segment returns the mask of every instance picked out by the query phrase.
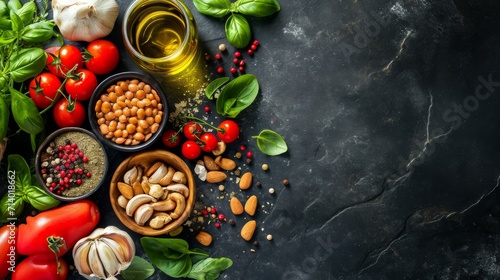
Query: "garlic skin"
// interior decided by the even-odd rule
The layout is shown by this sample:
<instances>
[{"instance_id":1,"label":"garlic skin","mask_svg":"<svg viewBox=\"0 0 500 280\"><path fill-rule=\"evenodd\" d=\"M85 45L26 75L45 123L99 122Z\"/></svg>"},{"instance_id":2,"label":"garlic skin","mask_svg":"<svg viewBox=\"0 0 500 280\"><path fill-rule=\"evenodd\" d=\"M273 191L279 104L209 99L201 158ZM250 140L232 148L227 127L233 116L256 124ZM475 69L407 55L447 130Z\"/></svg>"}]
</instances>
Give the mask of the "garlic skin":
<instances>
[{"instance_id":1,"label":"garlic skin","mask_svg":"<svg viewBox=\"0 0 500 280\"><path fill-rule=\"evenodd\" d=\"M61 33L66 39L73 41L85 41L89 42L106 36L110 34L119 15L119 6L115 0L52 0L53 18Z\"/></svg>"},{"instance_id":2,"label":"garlic skin","mask_svg":"<svg viewBox=\"0 0 500 280\"><path fill-rule=\"evenodd\" d=\"M72 252L75 268L81 275L87 279L115 279L115 276L128 267L135 255L135 245L132 239L128 233L113 226L95 229L90 235L79 240L75 245Z\"/></svg>"}]
</instances>

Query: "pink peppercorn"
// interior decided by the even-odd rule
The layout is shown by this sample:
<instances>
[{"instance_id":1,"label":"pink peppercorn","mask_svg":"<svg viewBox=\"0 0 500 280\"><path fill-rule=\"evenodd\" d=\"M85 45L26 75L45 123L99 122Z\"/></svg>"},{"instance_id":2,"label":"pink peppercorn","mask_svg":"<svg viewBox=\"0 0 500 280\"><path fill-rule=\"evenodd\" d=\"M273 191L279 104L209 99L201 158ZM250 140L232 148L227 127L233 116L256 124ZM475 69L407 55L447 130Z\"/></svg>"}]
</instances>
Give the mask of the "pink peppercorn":
<instances>
[{"instance_id":1,"label":"pink peppercorn","mask_svg":"<svg viewBox=\"0 0 500 280\"><path fill-rule=\"evenodd\" d=\"M237 51L234 53L234 55L236 58L240 58L241 56L241 52Z\"/></svg>"},{"instance_id":2,"label":"pink peppercorn","mask_svg":"<svg viewBox=\"0 0 500 280\"><path fill-rule=\"evenodd\" d=\"M215 57L217 60L221 60L222 58L221 54L219 53L218 52L215 56Z\"/></svg>"},{"instance_id":3,"label":"pink peppercorn","mask_svg":"<svg viewBox=\"0 0 500 280\"><path fill-rule=\"evenodd\" d=\"M233 75L237 73L237 69L235 67L231 67L230 70L231 74L233 74Z\"/></svg>"},{"instance_id":4,"label":"pink peppercorn","mask_svg":"<svg viewBox=\"0 0 500 280\"><path fill-rule=\"evenodd\" d=\"M221 74L224 72L224 68L221 66L220 65L217 69L217 72Z\"/></svg>"},{"instance_id":5,"label":"pink peppercorn","mask_svg":"<svg viewBox=\"0 0 500 280\"><path fill-rule=\"evenodd\" d=\"M248 49L247 51L248 55L253 56L254 55L254 51L252 49Z\"/></svg>"},{"instance_id":6,"label":"pink peppercorn","mask_svg":"<svg viewBox=\"0 0 500 280\"><path fill-rule=\"evenodd\" d=\"M221 226L222 225L218 222L216 222L215 225L216 228L220 228Z\"/></svg>"},{"instance_id":7,"label":"pink peppercorn","mask_svg":"<svg viewBox=\"0 0 500 280\"><path fill-rule=\"evenodd\" d=\"M211 214L213 214L217 213L217 209L215 207L211 207L211 212L210 210Z\"/></svg>"}]
</instances>

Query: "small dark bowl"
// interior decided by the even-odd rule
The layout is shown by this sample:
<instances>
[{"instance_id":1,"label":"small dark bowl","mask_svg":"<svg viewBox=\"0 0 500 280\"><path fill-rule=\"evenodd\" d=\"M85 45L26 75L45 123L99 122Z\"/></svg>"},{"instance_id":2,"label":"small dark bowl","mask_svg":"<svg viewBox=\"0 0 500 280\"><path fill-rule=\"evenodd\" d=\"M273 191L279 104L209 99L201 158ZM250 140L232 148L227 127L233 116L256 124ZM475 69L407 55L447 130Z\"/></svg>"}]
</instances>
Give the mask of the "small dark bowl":
<instances>
[{"instance_id":1,"label":"small dark bowl","mask_svg":"<svg viewBox=\"0 0 500 280\"><path fill-rule=\"evenodd\" d=\"M52 133L42 142L37 151L35 159L35 170L39 182L48 193L57 200L64 201L76 201L87 197L93 194L103 183L108 169L107 156L103 145L99 142L94 134L85 129L77 127L67 127L59 129ZM52 192L46 184L46 179L43 178L42 171L42 163L47 160L48 155L47 150L52 142L55 141L60 144L64 143L66 139L70 140L78 145L79 148L89 160L84 166L87 170L91 172L91 178L84 179L82 185L73 187L65 193L59 194ZM97 155L93 157L89 156L91 152ZM52 149L56 150L57 145ZM78 194L74 195L75 190ZM85 141L85 144L81 144Z\"/></svg>"},{"instance_id":2,"label":"small dark bowl","mask_svg":"<svg viewBox=\"0 0 500 280\"><path fill-rule=\"evenodd\" d=\"M124 152L135 152L143 150L150 146L159 138L161 138L161 134L166 124L168 117L168 107L166 95L159 83L153 78L147 75L136 72L123 72L111 76L107 78L98 85L94 91L89 101L88 114L90 124L93 131L99 141L116 150ZM151 135L149 139L134 145L130 144L129 145L119 144L110 139L106 138L101 132L98 122L98 118L96 115L96 103L100 100L102 95L106 93L109 87L118 83L120 81L133 80L136 79L149 85L156 91L160 99L163 114L157 131Z\"/></svg>"}]
</instances>

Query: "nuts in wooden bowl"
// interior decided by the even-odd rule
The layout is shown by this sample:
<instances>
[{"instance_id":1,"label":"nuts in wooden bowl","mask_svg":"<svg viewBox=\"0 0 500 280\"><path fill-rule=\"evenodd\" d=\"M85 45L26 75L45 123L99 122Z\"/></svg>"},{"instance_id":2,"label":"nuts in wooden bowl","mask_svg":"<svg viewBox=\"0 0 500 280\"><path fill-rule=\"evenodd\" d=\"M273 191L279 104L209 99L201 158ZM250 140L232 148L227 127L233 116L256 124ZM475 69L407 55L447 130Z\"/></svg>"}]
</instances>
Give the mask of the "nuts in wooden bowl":
<instances>
[{"instance_id":1,"label":"nuts in wooden bowl","mask_svg":"<svg viewBox=\"0 0 500 280\"><path fill-rule=\"evenodd\" d=\"M187 164L180 158L174 154L163 150L156 150L139 153L131 156L122 162L116 170L112 178L110 188L110 199L114 211L122 223L130 229L140 234L152 236L167 233L182 225L189 216L193 208L195 200L195 185L194 178Z\"/></svg>"}]
</instances>

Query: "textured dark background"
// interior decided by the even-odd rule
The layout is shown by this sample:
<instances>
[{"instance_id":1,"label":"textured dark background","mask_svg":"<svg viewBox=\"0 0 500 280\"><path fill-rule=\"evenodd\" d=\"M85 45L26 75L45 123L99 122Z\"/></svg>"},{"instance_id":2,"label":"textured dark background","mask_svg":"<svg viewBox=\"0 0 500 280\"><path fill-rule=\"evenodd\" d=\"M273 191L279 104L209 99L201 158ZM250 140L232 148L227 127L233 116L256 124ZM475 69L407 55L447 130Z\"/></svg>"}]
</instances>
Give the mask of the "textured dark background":
<instances>
[{"instance_id":1,"label":"textured dark background","mask_svg":"<svg viewBox=\"0 0 500 280\"><path fill-rule=\"evenodd\" d=\"M353 0L281 1L281 11L270 18L249 18L255 36L261 43L258 53L248 61L247 72L257 75L261 88L260 96L254 104L237 118L242 128L241 143L247 144L257 157L249 167L264 186L241 193L234 183L225 187L244 199L250 194L257 194L263 207L257 214L259 248L243 241L237 233L245 218L239 217L235 229L224 223L221 229L208 226L215 242L207 250L213 255L233 258L234 265L222 274L221 279L500 279L499 246L499 179L499 102L500 76L498 64L500 4L496 1L406 0L359 1ZM206 52L215 53L220 42L225 44L224 21L203 16L196 11L191 1L185 1L196 19L201 45ZM289 152L283 156L269 157L260 154L249 137L268 127L283 135L289 146ZM100 226L115 224L123 228L111 211L105 185L91 198L101 206L102 216ZM229 213L227 200L218 200L218 188L197 182L201 201ZM121 14L110 38L122 47L120 28L123 14L130 1L120 1ZM120 70L137 70L123 49ZM109 151L111 171L126 155ZM194 246L199 246L189 233L182 234ZM260 170L262 162L272 167L267 173ZM283 177L291 182L287 189L280 184ZM266 192L269 186L277 190L273 197ZM264 239L270 232L275 237L271 243ZM156 273L153 279L165 279L164 275ZM209 72L217 65L212 63L206 68ZM173 96L180 88L170 87ZM224 62L229 67L231 53ZM134 235L139 247L139 236Z\"/></svg>"}]
</instances>

